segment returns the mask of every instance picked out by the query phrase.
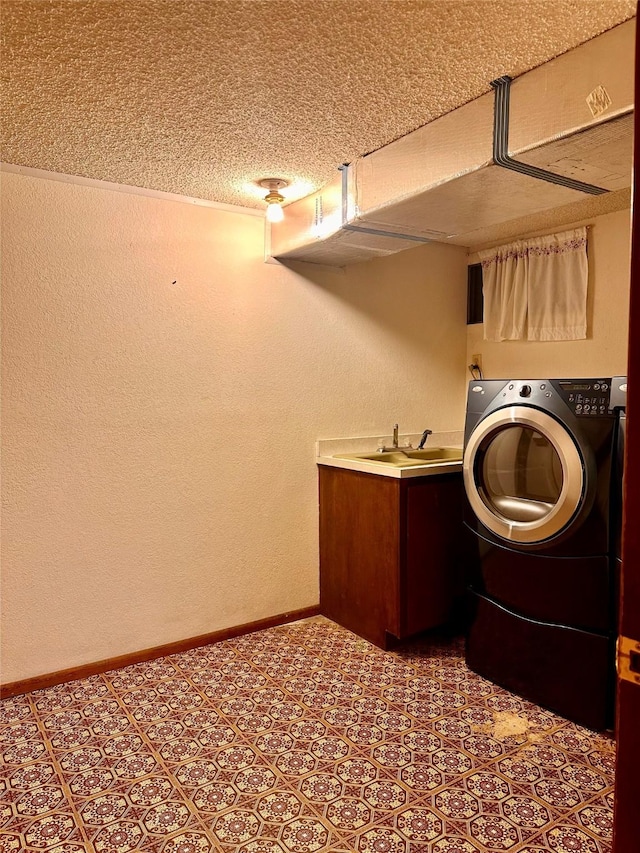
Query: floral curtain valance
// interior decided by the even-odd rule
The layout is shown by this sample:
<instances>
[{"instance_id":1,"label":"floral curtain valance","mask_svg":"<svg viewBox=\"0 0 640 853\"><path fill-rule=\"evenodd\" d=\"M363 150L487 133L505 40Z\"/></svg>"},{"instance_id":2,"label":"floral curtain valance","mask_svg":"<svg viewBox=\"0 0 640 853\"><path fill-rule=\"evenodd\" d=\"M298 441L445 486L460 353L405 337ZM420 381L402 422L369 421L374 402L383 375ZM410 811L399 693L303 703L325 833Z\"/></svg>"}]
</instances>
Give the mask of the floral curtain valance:
<instances>
[{"instance_id":1,"label":"floral curtain valance","mask_svg":"<svg viewBox=\"0 0 640 853\"><path fill-rule=\"evenodd\" d=\"M587 228L582 228L522 241L480 252L483 276L484 314L484 339L494 341L515 340L556 341L586 339L586 304L588 273L587 254Z\"/></svg>"}]
</instances>

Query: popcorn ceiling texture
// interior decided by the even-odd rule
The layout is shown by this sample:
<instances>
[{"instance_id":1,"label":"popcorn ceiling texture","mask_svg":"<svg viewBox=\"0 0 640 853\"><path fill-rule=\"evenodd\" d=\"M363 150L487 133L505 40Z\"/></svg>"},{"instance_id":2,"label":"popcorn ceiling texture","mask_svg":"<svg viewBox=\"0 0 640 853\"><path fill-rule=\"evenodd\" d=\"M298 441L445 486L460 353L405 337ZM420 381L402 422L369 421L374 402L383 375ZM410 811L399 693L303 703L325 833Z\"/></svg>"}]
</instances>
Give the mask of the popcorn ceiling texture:
<instances>
[{"instance_id":1,"label":"popcorn ceiling texture","mask_svg":"<svg viewBox=\"0 0 640 853\"><path fill-rule=\"evenodd\" d=\"M263 193L252 182L273 175L291 180L288 199L303 197L328 182L338 165L372 151L488 91L489 81L505 73L517 76L635 15L635 0L543 0L496 2L473 0L307 0L110 0L4 0L2 7L3 103L2 160L8 163L250 207L261 207Z\"/></svg>"}]
</instances>

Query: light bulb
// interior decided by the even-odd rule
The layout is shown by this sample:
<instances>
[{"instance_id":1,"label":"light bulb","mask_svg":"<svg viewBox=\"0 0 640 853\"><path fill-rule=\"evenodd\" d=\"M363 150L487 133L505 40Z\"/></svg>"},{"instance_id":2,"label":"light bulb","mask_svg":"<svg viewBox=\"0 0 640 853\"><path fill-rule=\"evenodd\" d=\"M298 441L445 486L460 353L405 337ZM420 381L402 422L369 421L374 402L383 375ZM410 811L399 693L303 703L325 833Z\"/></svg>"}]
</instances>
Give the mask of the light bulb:
<instances>
[{"instance_id":1,"label":"light bulb","mask_svg":"<svg viewBox=\"0 0 640 853\"><path fill-rule=\"evenodd\" d=\"M267 221L271 223L280 222L284 220L284 214L282 208L281 203L277 202L272 202L267 205L266 214Z\"/></svg>"},{"instance_id":2,"label":"light bulb","mask_svg":"<svg viewBox=\"0 0 640 853\"><path fill-rule=\"evenodd\" d=\"M280 178L266 178L257 182L260 186L269 190L266 196L264 196L264 200L267 204L266 213L266 218L269 223L280 222L284 219L283 211L281 206L285 199L279 191L282 188L288 186L288 181Z\"/></svg>"}]
</instances>

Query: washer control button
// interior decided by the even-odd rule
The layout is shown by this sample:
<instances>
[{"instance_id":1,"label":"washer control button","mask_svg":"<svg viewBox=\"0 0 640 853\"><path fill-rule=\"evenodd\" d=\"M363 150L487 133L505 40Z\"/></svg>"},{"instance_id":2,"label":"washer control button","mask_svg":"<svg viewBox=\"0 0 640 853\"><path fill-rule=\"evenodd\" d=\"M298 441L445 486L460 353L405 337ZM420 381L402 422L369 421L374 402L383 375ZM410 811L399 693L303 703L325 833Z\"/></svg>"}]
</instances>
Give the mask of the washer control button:
<instances>
[{"instance_id":1,"label":"washer control button","mask_svg":"<svg viewBox=\"0 0 640 853\"><path fill-rule=\"evenodd\" d=\"M530 397L531 393L532 390L530 385L525 384L520 387L519 393L521 397Z\"/></svg>"}]
</instances>

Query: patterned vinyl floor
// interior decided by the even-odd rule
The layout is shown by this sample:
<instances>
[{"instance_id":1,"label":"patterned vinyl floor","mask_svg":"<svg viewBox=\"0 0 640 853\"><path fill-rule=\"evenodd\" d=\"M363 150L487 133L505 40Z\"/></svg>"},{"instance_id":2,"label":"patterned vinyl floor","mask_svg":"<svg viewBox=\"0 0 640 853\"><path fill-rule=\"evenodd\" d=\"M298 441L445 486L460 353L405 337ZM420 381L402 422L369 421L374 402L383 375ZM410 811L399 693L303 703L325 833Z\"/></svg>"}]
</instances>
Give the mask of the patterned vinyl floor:
<instances>
[{"instance_id":1,"label":"patterned vinyl floor","mask_svg":"<svg viewBox=\"0 0 640 853\"><path fill-rule=\"evenodd\" d=\"M47 851L58 853L152 853L316 853L476 853L480 851L599 853L610 851L613 796L614 740L590 732L514 696L466 670L461 641L434 641L395 653L384 652L320 617L9 699L0 705L0 852Z\"/></svg>"}]
</instances>

